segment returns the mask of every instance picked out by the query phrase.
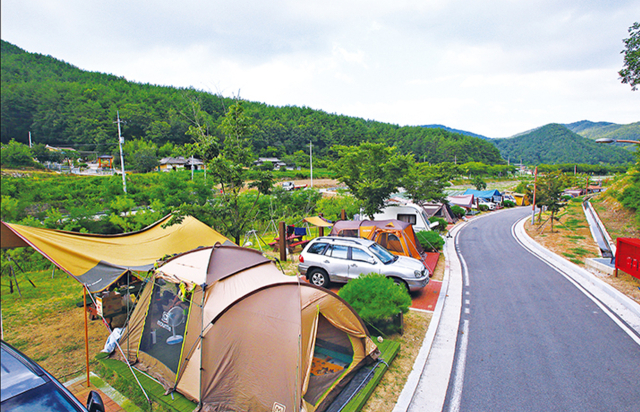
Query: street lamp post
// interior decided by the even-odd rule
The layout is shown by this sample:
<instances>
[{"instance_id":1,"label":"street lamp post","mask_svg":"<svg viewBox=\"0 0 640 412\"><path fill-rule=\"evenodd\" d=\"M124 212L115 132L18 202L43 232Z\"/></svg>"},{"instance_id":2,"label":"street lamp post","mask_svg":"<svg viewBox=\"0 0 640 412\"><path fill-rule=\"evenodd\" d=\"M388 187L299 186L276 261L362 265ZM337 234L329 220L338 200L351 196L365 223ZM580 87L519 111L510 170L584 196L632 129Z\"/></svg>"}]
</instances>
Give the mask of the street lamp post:
<instances>
[{"instance_id":1,"label":"street lamp post","mask_svg":"<svg viewBox=\"0 0 640 412\"><path fill-rule=\"evenodd\" d=\"M310 187L313 187L313 169L312 152L312 143L310 140Z\"/></svg>"},{"instance_id":2,"label":"street lamp post","mask_svg":"<svg viewBox=\"0 0 640 412\"><path fill-rule=\"evenodd\" d=\"M611 143L627 143L640 144L640 141L634 140L621 139L605 138L601 138L596 140L596 143L610 144Z\"/></svg>"}]
</instances>

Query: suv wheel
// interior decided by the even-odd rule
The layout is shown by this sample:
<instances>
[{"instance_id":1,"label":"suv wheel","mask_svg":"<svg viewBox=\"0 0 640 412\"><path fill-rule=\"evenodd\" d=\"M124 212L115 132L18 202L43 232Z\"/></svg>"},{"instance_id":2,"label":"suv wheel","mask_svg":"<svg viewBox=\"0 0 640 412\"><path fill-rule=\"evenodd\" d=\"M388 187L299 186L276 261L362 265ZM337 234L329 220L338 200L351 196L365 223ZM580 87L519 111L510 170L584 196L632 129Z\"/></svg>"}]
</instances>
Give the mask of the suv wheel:
<instances>
[{"instance_id":1,"label":"suv wheel","mask_svg":"<svg viewBox=\"0 0 640 412\"><path fill-rule=\"evenodd\" d=\"M398 278L392 278L395 284L400 287L404 288L409 294L410 292L410 291L408 286L406 282Z\"/></svg>"},{"instance_id":2,"label":"suv wheel","mask_svg":"<svg viewBox=\"0 0 640 412\"><path fill-rule=\"evenodd\" d=\"M327 274L324 270L315 268L311 270L308 275L309 281L314 285L326 288L329 283L329 279Z\"/></svg>"}]
</instances>

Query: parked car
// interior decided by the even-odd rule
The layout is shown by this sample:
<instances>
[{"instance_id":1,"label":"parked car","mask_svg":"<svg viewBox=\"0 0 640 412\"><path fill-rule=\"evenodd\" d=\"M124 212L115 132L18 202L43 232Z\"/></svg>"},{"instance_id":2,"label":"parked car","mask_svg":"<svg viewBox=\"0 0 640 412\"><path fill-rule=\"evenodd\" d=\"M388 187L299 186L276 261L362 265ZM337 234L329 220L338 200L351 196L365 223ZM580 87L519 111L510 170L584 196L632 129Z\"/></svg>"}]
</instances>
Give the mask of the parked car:
<instances>
[{"instance_id":1,"label":"parked car","mask_svg":"<svg viewBox=\"0 0 640 412\"><path fill-rule=\"evenodd\" d=\"M75 411L82 412L105 412L103 401L97 391L91 391L87 401L87 407L83 406L68 389L36 363L25 355L5 342L1 340L1 397L0 403L2 412L36 411L43 412Z\"/></svg>"},{"instance_id":2,"label":"parked car","mask_svg":"<svg viewBox=\"0 0 640 412\"><path fill-rule=\"evenodd\" d=\"M287 181L282 183L282 188L285 190L289 191L294 190L295 186L295 185L293 181Z\"/></svg>"},{"instance_id":3,"label":"parked car","mask_svg":"<svg viewBox=\"0 0 640 412\"><path fill-rule=\"evenodd\" d=\"M491 202L483 199L478 199L478 206L483 205L487 206L489 210L495 210L496 208L496 203Z\"/></svg>"},{"instance_id":4,"label":"parked car","mask_svg":"<svg viewBox=\"0 0 640 412\"><path fill-rule=\"evenodd\" d=\"M350 279L373 272L382 274L394 280L397 284L405 286L409 291L416 291L427 285L429 281L429 272L422 262L410 257L393 255L387 250L375 242L367 239L329 236L313 239L300 254L298 269L301 275L305 276L312 284L326 288L330 282L346 283Z\"/></svg>"}]
</instances>

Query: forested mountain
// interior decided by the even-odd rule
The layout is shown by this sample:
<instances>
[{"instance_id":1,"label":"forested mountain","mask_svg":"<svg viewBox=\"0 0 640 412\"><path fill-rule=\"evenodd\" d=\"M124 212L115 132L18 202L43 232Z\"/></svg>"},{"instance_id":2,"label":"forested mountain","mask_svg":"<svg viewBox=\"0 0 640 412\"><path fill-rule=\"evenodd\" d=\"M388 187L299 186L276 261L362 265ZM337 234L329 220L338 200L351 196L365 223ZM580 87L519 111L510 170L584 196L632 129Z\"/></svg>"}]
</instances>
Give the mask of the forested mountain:
<instances>
[{"instance_id":1,"label":"forested mountain","mask_svg":"<svg viewBox=\"0 0 640 412\"><path fill-rule=\"evenodd\" d=\"M60 146L72 146L78 149L111 153L117 144L116 110L125 123L122 132L125 139L142 138L159 146L169 142L180 145L191 141L191 136L185 134L196 117L207 126L211 134L217 134L217 126L232 100L193 89L166 87L131 82L113 75L83 71L74 66L51 57L27 52L2 40L1 49L1 67L2 73L1 94L2 114L0 136L3 144L12 139L25 143L31 131L34 142ZM402 153L412 153L416 159L436 163L456 160L460 163L472 161L493 164L504 163L495 145L483 140L443 130L418 127L405 127L328 113L304 107L276 107L256 102L245 102L245 113L251 116L255 127L251 139L255 155L285 156L300 150L308 150L309 142L314 143L314 155L330 157L330 147L337 144L356 145L363 141L379 142L397 146Z\"/></svg>"},{"instance_id":2,"label":"forested mountain","mask_svg":"<svg viewBox=\"0 0 640 412\"><path fill-rule=\"evenodd\" d=\"M573 132L563 125L559 124L549 124L525 134L510 138L498 139L492 139L505 159L509 159L513 162L522 160L523 163L535 165L540 164L574 163L597 164L601 163L620 164L634 161L632 154L619 147L603 144L599 144L592 140L587 139Z\"/></svg>"},{"instance_id":3,"label":"forested mountain","mask_svg":"<svg viewBox=\"0 0 640 412\"><path fill-rule=\"evenodd\" d=\"M640 122L622 125L608 122L592 122L586 120L564 125L570 130L586 138L594 140L602 138L607 138L629 140L640 140ZM629 146L630 148L634 146Z\"/></svg>"},{"instance_id":4,"label":"forested mountain","mask_svg":"<svg viewBox=\"0 0 640 412\"><path fill-rule=\"evenodd\" d=\"M429 125L424 125L421 127L430 128L438 128L443 129L447 131L460 134L479 138L486 140L490 138L488 137L471 132L457 129L455 129L442 125L435 124L431 124Z\"/></svg>"}]
</instances>

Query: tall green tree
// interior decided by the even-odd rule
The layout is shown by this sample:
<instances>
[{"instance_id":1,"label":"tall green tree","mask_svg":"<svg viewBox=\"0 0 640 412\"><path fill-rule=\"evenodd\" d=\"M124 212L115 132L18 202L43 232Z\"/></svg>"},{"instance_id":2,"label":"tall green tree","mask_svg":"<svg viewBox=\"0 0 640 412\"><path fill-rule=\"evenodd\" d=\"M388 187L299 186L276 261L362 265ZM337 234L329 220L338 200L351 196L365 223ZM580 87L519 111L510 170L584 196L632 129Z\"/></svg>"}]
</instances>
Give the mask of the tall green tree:
<instances>
[{"instance_id":1,"label":"tall green tree","mask_svg":"<svg viewBox=\"0 0 640 412\"><path fill-rule=\"evenodd\" d=\"M336 172L337 179L348 186L352 195L362 203L365 214L372 219L374 214L380 211L386 201L392 193L396 192L401 183L402 178L414 163L413 157L409 155L400 155L395 148L379 143L364 142L357 146L334 146L334 151L338 154L338 159L332 166L332 170Z\"/></svg>"},{"instance_id":2,"label":"tall green tree","mask_svg":"<svg viewBox=\"0 0 640 412\"><path fill-rule=\"evenodd\" d=\"M446 197L444 189L450 185L446 177L441 174L437 167L431 166L424 163L418 163L411 165L408 173L403 177L401 183L410 199L415 203L421 205L431 201L439 202L443 202Z\"/></svg>"},{"instance_id":3,"label":"tall green tree","mask_svg":"<svg viewBox=\"0 0 640 412\"><path fill-rule=\"evenodd\" d=\"M634 92L635 90L636 92L638 84L640 84L640 23L636 22L628 29L629 34L629 38L623 40L626 48L620 52L624 55L624 64L623 69L618 72L619 75L623 84L629 84Z\"/></svg>"},{"instance_id":4,"label":"tall green tree","mask_svg":"<svg viewBox=\"0 0 640 412\"><path fill-rule=\"evenodd\" d=\"M551 231L553 234L553 223L559 211L566 206L566 201L562 198L563 192L570 182L569 178L563 173L559 171L554 171L541 177L537 185L536 204L540 206L546 206L547 210L551 212L550 223L551 221Z\"/></svg>"},{"instance_id":5,"label":"tall green tree","mask_svg":"<svg viewBox=\"0 0 640 412\"><path fill-rule=\"evenodd\" d=\"M240 239L257 216L258 201L261 194L268 194L271 190L273 183L273 175L269 172L260 172L255 180L247 184L247 167L251 158L251 151L248 139L254 129L249 118L245 115L242 101L238 100L228 110L219 127L224 140L218 143L221 149L218 154L209 163L211 176L215 186L211 190L217 193L214 198L201 204L183 204L180 208L179 215L192 214L197 218L209 224L227 236L232 238L236 244L240 244ZM249 193L241 193L246 187L258 189Z\"/></svg>"}]
</instances>

